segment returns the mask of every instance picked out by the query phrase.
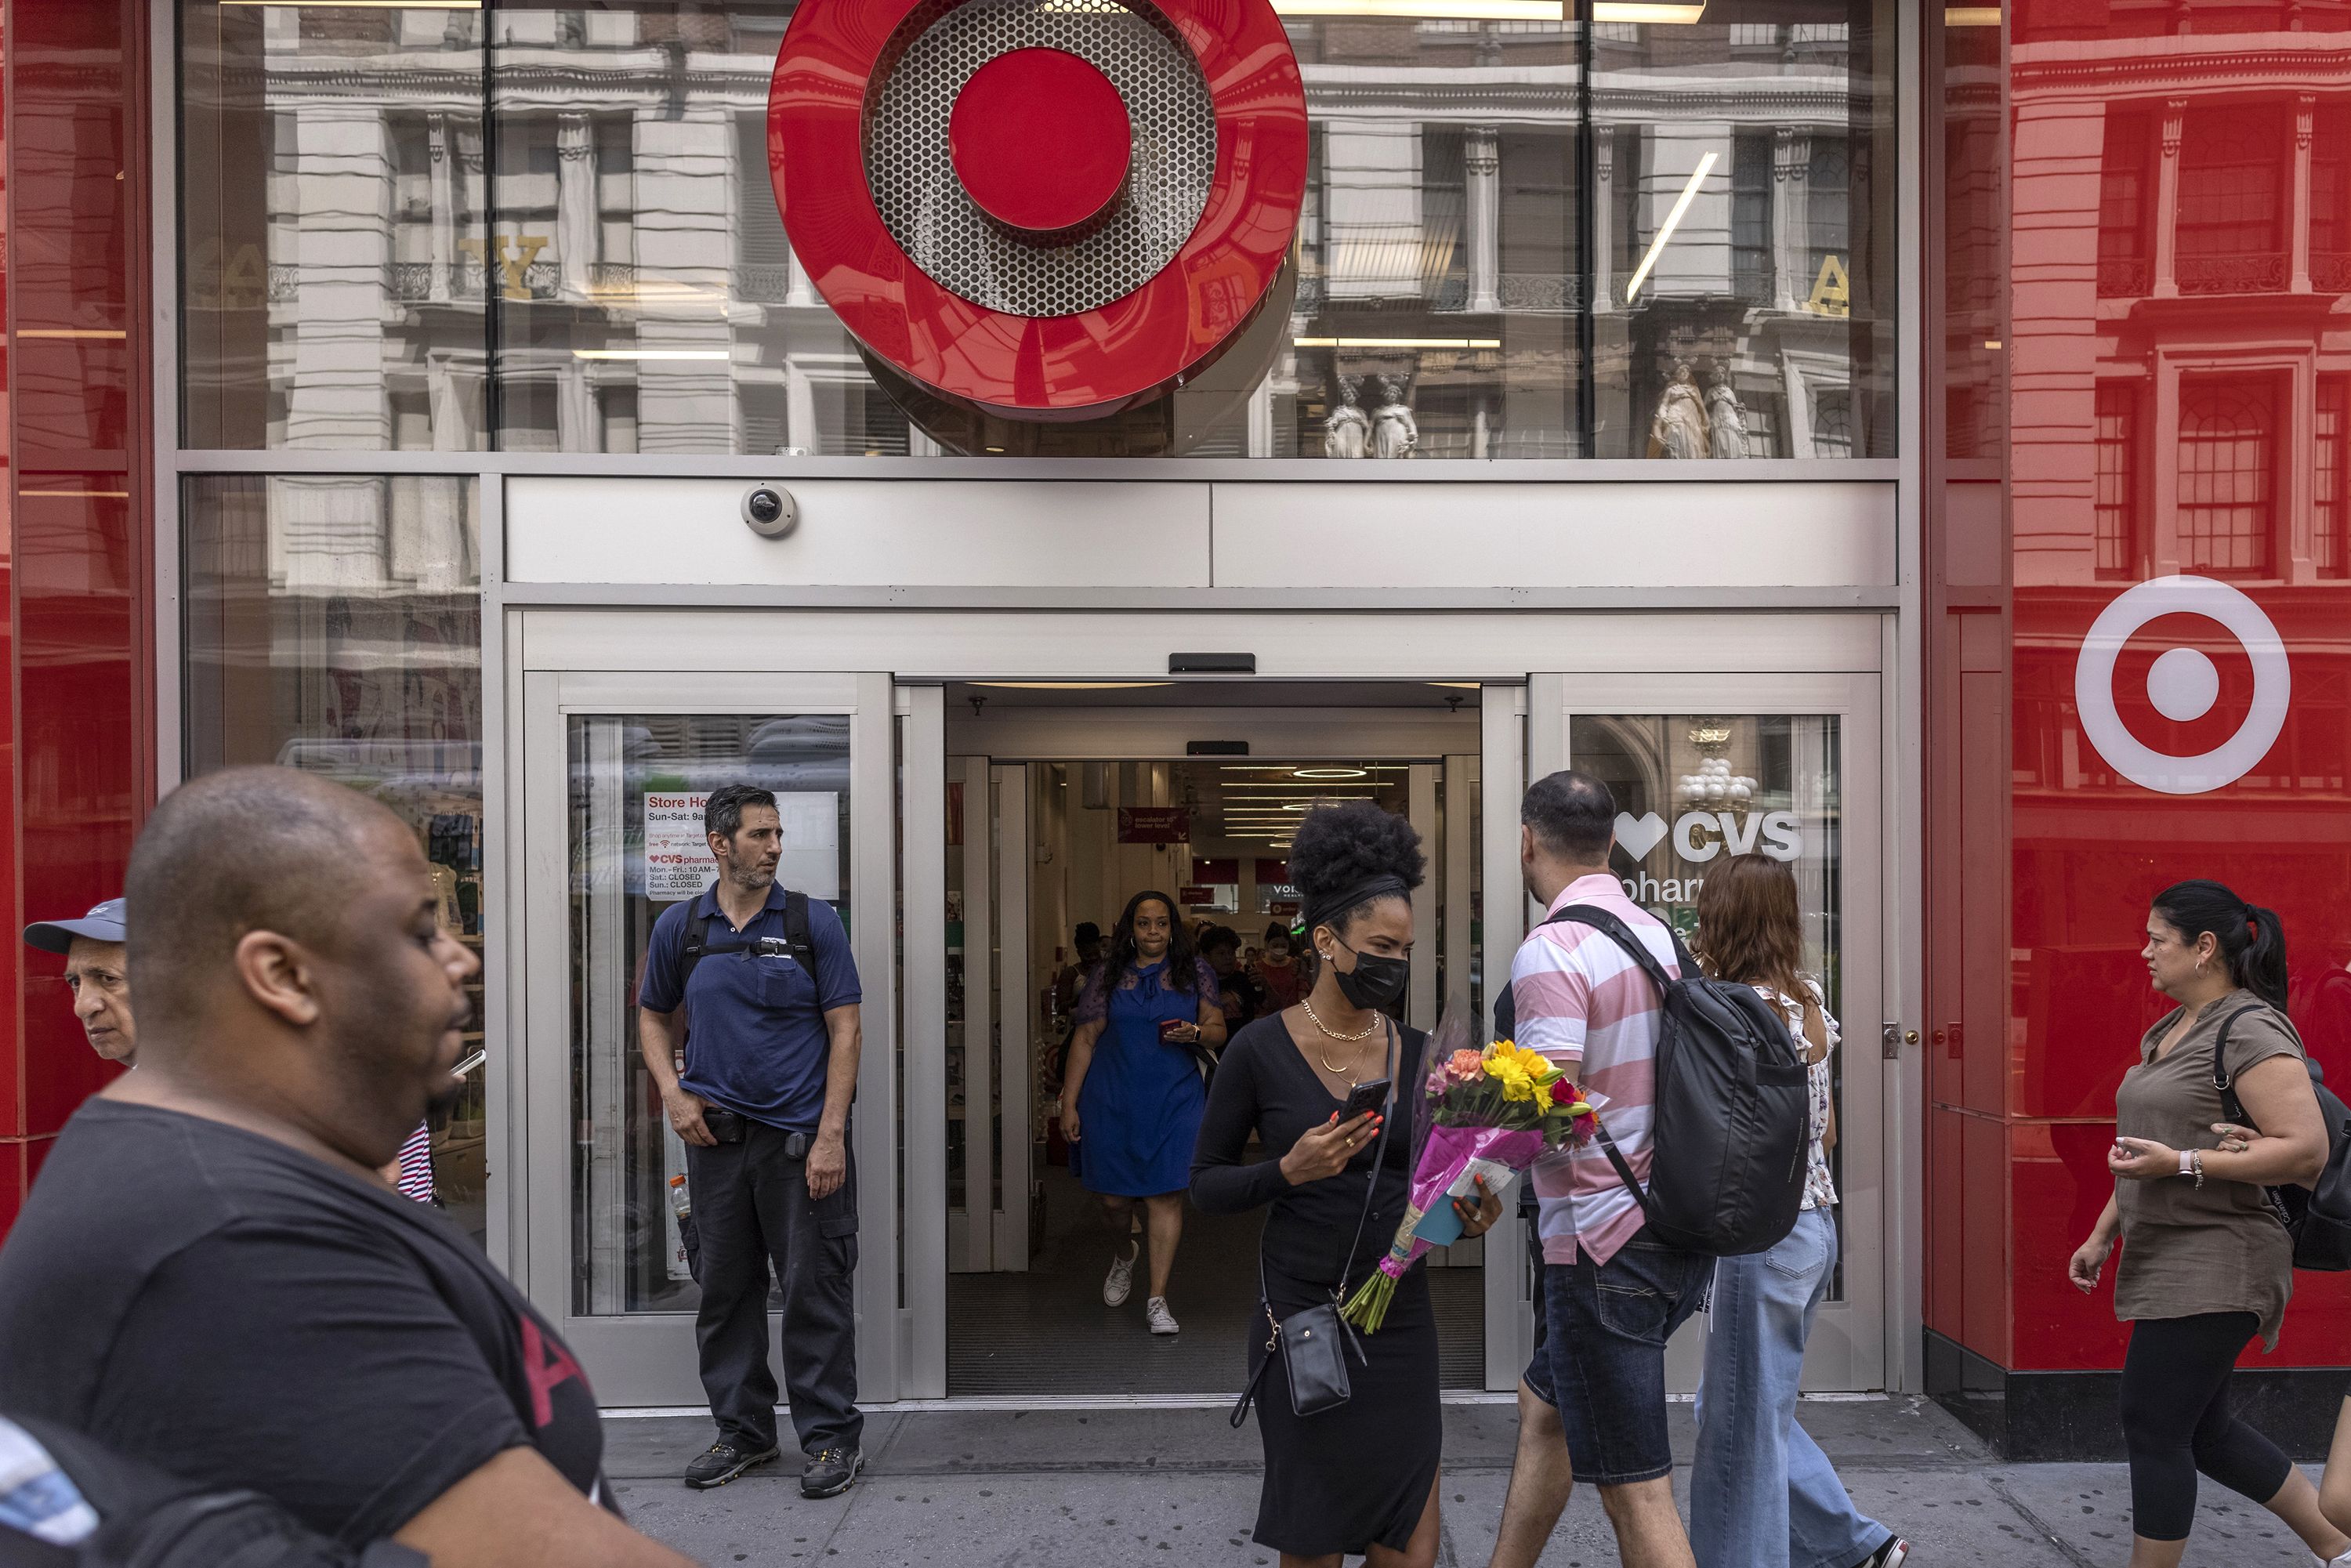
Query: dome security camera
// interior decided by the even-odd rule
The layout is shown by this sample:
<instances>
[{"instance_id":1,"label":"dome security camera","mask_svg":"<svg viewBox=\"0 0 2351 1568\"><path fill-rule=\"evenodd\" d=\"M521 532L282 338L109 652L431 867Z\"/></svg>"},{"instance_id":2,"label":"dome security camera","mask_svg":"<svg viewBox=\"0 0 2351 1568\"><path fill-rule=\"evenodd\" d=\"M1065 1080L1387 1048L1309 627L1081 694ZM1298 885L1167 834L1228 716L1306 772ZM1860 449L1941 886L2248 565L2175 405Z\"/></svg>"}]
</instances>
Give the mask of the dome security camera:
<instances>
[{"instance_id":1,"label":"dome security camera","mask_svg":"<svg viewBox=\"0 0 2351 1568\"><path fill-rule=\"evenodd\" d=\"M769 538L781 538L792 532L798 522L797 506L789 492L777 485L763 482L749 488L742 497L741 517L754 532Z\"/></svg>"}]
</instances>

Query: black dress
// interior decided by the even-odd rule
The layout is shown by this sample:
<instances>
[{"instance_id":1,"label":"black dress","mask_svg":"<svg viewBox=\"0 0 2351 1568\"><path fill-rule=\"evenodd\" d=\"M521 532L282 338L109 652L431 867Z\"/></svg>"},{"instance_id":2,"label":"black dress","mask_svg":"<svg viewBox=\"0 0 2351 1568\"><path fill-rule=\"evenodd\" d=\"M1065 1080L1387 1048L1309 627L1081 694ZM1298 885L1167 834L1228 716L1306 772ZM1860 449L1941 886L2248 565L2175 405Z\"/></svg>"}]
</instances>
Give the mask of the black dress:
<instances>
[{"instance_id":1,"label":"black dress","mask_svg":"<svg viewBox=\"0 0 2351 1568\"><path fill-rule=\"evenodd\" d=\"M1356 1229L1377 1143L1366 1146L1339 1176L1292 1188L1278 1163L1301 1135L1327 1122L1342 1103L1304 1060L1280 1016L1251 1022L1228 1043L1212 1083L1192 1171L1191 1199L1204 1213L1232 1214L1271 1204L1261 1239L1266 1290L1277 1318L1328 1300L1343 1276L1351 1293L1387 1251L1408 1203L1410 1118L1390 1099L1388 1134L1371 1208L1352 1259L1344 1256ZM1407 1545L1426 1505L1441 1454L1438 1347L1424 1260L1405 1274L1379 1333L1359 1336L1369 1364L1350 1360L1351 1397L1344 1405L1308 1418L1296 1416L1280 1358L1268 1369L1256 1405L1267 1467L1254 1540L1259 1545L1300 1555L1363 1554L1374 1543L1400 1551ZM1396 1082L1409 1095L1421 1082L1426 1038L1402 1029ZM1260 1321L1248 1336L1249 1376L1266 1356L1268 1333ZM1244 1165L1250 1133L1256 1133L1267 1158Z\"/></svg>"}]
</instances>

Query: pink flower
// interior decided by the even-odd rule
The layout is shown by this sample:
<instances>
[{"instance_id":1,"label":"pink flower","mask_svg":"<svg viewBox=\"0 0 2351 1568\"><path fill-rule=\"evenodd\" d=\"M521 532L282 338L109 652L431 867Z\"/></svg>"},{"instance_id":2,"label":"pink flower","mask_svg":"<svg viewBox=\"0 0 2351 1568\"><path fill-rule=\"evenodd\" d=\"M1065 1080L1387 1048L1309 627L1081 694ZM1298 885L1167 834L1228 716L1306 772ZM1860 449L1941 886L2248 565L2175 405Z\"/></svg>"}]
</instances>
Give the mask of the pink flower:
<instances>
[{"instance_id":1,"label":"pink flower","mask_svg":"<svg viewBox=\"0 0 2351 1568\"><path fill-rule=\"evenodd\" d=\"M1445 1071L1447 1076L1457 1082L1468 1082L1476 1080L1483 1071L1483 1058L1479 1051L1464 1048L1455 1051L1447 1061Z\"/></svg>"},{"instance_id":2,"label":"pink flower","mask_svg":"<svg viewBox=\"0 0 2351 1568\"><path fill-rule=\"evenodd\" d=\"M1442 1096L1447 1086L1447 1081L1442 1071L1436 1071L1429 1074L1426 1082L1424 1092L1427 1096L1432 1098Z\"/></svg>"}]
</instances>

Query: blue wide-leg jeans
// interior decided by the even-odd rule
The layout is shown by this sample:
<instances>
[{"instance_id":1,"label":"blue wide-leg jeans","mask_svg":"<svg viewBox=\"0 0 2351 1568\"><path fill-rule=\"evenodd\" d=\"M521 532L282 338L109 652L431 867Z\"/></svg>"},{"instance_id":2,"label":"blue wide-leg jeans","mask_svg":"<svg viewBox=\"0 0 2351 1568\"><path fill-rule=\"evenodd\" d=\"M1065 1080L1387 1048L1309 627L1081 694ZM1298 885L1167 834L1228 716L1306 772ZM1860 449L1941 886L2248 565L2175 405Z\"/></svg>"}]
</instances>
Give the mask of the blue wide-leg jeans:
<instances>
[{"instance_id":1,"label":"blue wide-leg jeans","mask_svg":"<svg viewBox=\"0 0 2351 1568\"><path fill-rule=\"evenodd\" d=\"M1856 1511L1828 1459L1795 1418L1807 1335L1834 1270L1839 1245L1832 1213L1823 1207L1803 1210L1790 1235L1764 1253L1719 1259L1714 1276L1703 1372L1698 1400L1698 1431L1690 1497L1691 1542L1699 1568L1853 1568L1889 1539L1889 1530Z\"/></svg>"}]
</instances>

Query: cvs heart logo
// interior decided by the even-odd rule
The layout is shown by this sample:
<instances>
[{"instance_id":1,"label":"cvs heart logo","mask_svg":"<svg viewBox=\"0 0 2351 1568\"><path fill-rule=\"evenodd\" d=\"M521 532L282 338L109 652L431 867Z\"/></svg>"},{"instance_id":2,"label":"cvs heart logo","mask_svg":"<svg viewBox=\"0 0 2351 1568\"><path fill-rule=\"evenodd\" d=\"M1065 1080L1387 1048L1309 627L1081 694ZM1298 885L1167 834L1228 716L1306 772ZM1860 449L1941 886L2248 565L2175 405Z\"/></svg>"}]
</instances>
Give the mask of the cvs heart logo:
<instances>
[{"instance_id":1,"label":"cvs heart logo","mask_svg":"<svg viewBox=\"0 0 2351 1568\"><path fill-rule=\"evenodd\" d=\"M1668 824L1656 813L1652 810L1636 820L1628 813L1619 812L1614 821L1614 834L1617 841L1635 862L1643 859L1666 837Z\"/></svg>"}]
</instances>

